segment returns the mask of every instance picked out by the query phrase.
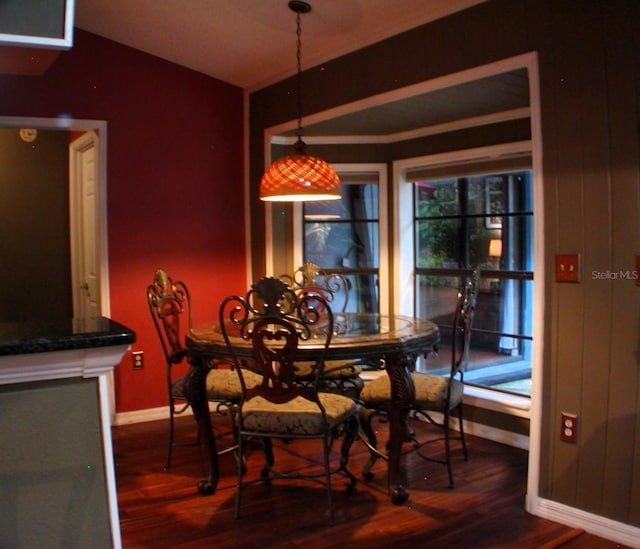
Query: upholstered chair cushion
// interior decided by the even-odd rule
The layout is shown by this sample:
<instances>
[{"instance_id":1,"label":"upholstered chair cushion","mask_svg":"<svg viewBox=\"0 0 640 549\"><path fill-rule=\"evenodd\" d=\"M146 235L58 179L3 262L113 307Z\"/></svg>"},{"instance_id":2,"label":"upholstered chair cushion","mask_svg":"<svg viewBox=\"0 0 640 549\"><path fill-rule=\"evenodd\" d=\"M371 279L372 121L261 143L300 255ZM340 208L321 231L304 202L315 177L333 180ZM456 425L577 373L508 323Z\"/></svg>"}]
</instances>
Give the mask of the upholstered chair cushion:
<instances>
[{"instance_id":1,"label":"upholstered chair cushion","mask_svg":"<svg viewBox=\"0 0 640 549\"><path fill-rule=\"evenodd\" d=\"M239 400L242 395L241 387L238 372L230 369L213 369L208 372L206 384L208 399L217 400ZM244 370L243 373L245 384L250 388L259 384L262 380L261 376L250 371Z\"/></svg>"},{"instance_id":2,"label":"upholstered chair cushion","mask_svg":"<svg viewBox=\"0 0 640 549\"><path fill-rule=\"evenodd\" d=\"M362 370L361 366L357 363L352 361L338 360L327 360L325 364L323 373L325 378L348 378L360 376ZM304 379L313 377L313 366L316 362L306 361L296 361L297 373L297 377Z\"/></svg>"},{"instance_id":3,"label":"upholstered chair cushion","mask_svg":"<svg viewBox=\"0 0 640 549\"><path fill-rule=\"evenodd\" d=\"M297 397L293 400L285 404L274 404L258 396L246 402L243 407L244 428L267 433L272 433L298 435L319 435L323 433L320 410L316 404L302 397ZM319 393L319 399L325 409L329 430L344 421L348 416L353 415L358 411L359 406L351 399L342 395L329 393Z\"/></svg>"},{"instance_id":4,"label":"upholstered chair cushion","mask_svg":"<svg viewBox=\"0 0 640 549\"><path fill-rule=\"evenodd\" d=\"M239 401L242 394L238 373L233 369L212 369L208 372L206 381L207 399L214 401ZM172 395L176 398L183 398L184 395L183 388L185 378L181 377L172 384ZM261 376L252 372L244 370L245 382L249 388L261 383Z\"/></svg>"},{"instance_id":5,"label":"upholstered chair cushion","mask_svg":"<svg viewBox=\"0 0 640 549\"><path fill-rule=\"evenodd\" d=\"M447 389L449 381L447 377L414 372L412 376L415 389L415 403L426 409L444 409L446 405ZM390 383L388 375L382 375L366 383L360 394L361 400L367 405L376 406L390 401ZM451 386L451 399L450 408L454 408L461 402L463 394L463 384L457 380L453 380Z\"/></svg>"}]
</instances>

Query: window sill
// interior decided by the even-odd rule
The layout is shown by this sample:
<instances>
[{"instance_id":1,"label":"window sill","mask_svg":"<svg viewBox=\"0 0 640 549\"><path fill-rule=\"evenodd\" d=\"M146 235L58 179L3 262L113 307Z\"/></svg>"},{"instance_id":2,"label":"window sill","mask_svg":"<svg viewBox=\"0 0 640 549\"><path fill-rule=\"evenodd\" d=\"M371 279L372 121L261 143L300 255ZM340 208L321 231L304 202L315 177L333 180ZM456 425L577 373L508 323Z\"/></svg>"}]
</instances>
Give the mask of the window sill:
<instances>
[{"instance_id":1,"label":"window sill","mask_svg":"<svg viewBox=\"0 0 640 549\"><path fill-rule=\"evenodd\" d=\"M519 417L530 419L531 399L528 397L510 394L498 391L476 387L465 386L464 393L464 400L465 404L476 407Z\"/></svg>"}]
</instances>

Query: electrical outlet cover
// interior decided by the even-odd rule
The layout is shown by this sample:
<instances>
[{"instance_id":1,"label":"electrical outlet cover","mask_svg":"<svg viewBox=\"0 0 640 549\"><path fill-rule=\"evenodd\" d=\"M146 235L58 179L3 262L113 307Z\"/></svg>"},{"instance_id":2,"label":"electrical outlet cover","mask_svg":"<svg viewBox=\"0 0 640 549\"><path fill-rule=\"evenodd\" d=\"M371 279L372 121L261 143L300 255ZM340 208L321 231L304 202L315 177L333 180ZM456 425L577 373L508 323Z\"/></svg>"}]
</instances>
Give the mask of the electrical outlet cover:
<instances>
[{"instance_id":1,"label":"electrical outlet cover","mask_svg":"<svg viewBox=\"0 0 640 549\"><path fill-rule=\"evenodd\" d=\"M561 416L562 425L561 426L561 440L566 442L570 442L575 443L577 439L577 427L578 419L576 414L574 414L563 412Z\"/></svg>"}]
</instances>

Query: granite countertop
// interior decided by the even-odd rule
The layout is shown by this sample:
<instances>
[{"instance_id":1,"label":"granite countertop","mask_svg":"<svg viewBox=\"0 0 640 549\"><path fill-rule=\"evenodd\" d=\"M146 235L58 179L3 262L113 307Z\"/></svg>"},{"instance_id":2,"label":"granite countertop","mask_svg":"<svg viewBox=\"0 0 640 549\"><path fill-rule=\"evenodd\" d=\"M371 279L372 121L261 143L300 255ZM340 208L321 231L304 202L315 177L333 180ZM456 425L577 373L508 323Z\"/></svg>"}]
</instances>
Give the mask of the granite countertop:
<instances>
[{"instance_id":1,"label":"granite countertop","mask_svg":"<svg viewBox=\"0 0 640 549\"><path fill-rule=\"evenodd\" d=\"M0 356L38 353L131 344L137 339L134 331L110 319L103 317L85 319L71 319L56 321L4 322L0 322Z\"/></svg>"}]
</instances>

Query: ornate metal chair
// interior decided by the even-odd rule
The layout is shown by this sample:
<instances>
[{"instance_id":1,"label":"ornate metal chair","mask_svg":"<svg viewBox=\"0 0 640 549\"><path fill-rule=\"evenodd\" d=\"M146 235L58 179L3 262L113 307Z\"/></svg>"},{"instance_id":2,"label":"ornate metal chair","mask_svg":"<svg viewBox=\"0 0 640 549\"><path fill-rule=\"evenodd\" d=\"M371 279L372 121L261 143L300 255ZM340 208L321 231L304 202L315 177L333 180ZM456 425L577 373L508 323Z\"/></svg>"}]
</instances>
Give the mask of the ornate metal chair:
<instances>
[{"instance_id":1,"label":"ornate metal chair","mask_svg":"<svg viewBox=\"0 0 640 549\"><path fill-rule=\"evenodd\" d=\"M187 410L189 406L184 391L184 377L174 374L174 368L183 363L186 357L184 342L183 329L189 330L192 324L191 301L187 285L180 281L174 282L164 270L158 268L155 273L153 283L147 287L147 300L151 316L162 347L165 359L165 374L169 406L169 430L168 445L165 468L170 468L174 438L174 418ZM241 396L241 389L236 373L228 368L211 369L207 376L207 396L209 401L216 404L216 412L220 415L234 414L235 407ZM236 449L234 444L220 452L224 453ZM196 441L185 444L198 444L200 437ZM257 375L253 383L258 382Z\"/></svg>"},{"instance_id":2,"label":"ornate metal chair","mask_svg":"<svg viewBox=\"0 0 640 549\"><path fill-rule=\"evenodd\" d=\"M334 312L344 312L348 304L350 287L349 282L341 273L327 272L314 262L305 262L291 275L285 274L278 277L284 281L293 289L297 292L301 290L314 290L321 294L330 306Z\"/></svg>"},{"instance_id":3,"label":"ornate metal chair","mask_svg":"<svg viewBox=\"0 0 640 549\"><path fill-rule=\"evenodd\" d=\"M306 262L291 275L285 274L278 277L285 282L299 295L316 293L321 296L332 308L335 315L345 311L348 305L350 286L348 279L340 273L332 272L327 272L314 262ZM325 362L323 391L342 393L357 399L364 384L363 380L360 376L362 369L360 361L329 360ZM299 362L299 380L303 383L313 381L313 373L310 369L311 363Z\"/></svg>"},{"instance_id":4,"label":"ornate metal chair","mask_svg":"<svg viewBox=\"0 0 640 549\"><path fill-rule=\"evenodd\" d=\"M409 451L415 451L425 459L446 464L448 472L450 489L454 487L454 480L452 471L450 445L451 436L450 419L454 413L458 413L459 435L455 438L461 441L464 460L468 459L463 426L463 374L467 367L472 324L479 285L480 272L477 267L459 292L452 328L451 357L449 377L417 372L411 373L415 389L415 399L408 416L427 421L439 428L442 435L422 441L417 440L412 430L407 430L408 441L412 443ZM372 478L371 468L378 458L387 459L386 454L377 449L377 439L372 423L373 416L388 414L391 395L389 377L385 374L366 384L360 395L363 407L360 417L362 429L366 436L365 443L370 451L370 457L362 472L364 478L368 480ZM423 445L444 439L445 447L445 459L441 460L425 455L422 450ZM432 412L438 412L442 417L442 422L435 418Z\"/></svg>"},{"instance_id":5,"label":"ornate metal chair","mask_svg":"<svg viewBox=\"0 0 640 549\"><path fill-rule=\"evenodd\" d=\"M219 323L226 343L239 375L243 396L238 406L236 417L238 436L238 476L235 517L240 517L241 498L246 487L254 483L283 478L298 478L318 482L326 486L330 524L334 524L334 517L331 475L340 471L348 477L348 490L354 489L356 480L347 468L350 447L357 435L359 405L349 397L340 394L321 392L325 355L332 338L334 328L332 311L322 296L313 294L297 294L279 278L267 277L254 284L245 297L231 296L222 301L219 312ZM320 473L279 472L274 469L274 456L272 442L274 438L291 443L298 439L319 439L322 443L323 469ZM256 438L263 440L266 462L259 477L245 480L243 466L246 440ZM299 341L314 340L313 381L305 385L298 382L296 357L299 353ZM233 339L250 341L254 360L245 361L238 358ZM331 454L334 441L343 434L339 464L332 467ZM261 376L263 382L253 388L248 384L246 374Z\"/></svg>"}]
</instances>

